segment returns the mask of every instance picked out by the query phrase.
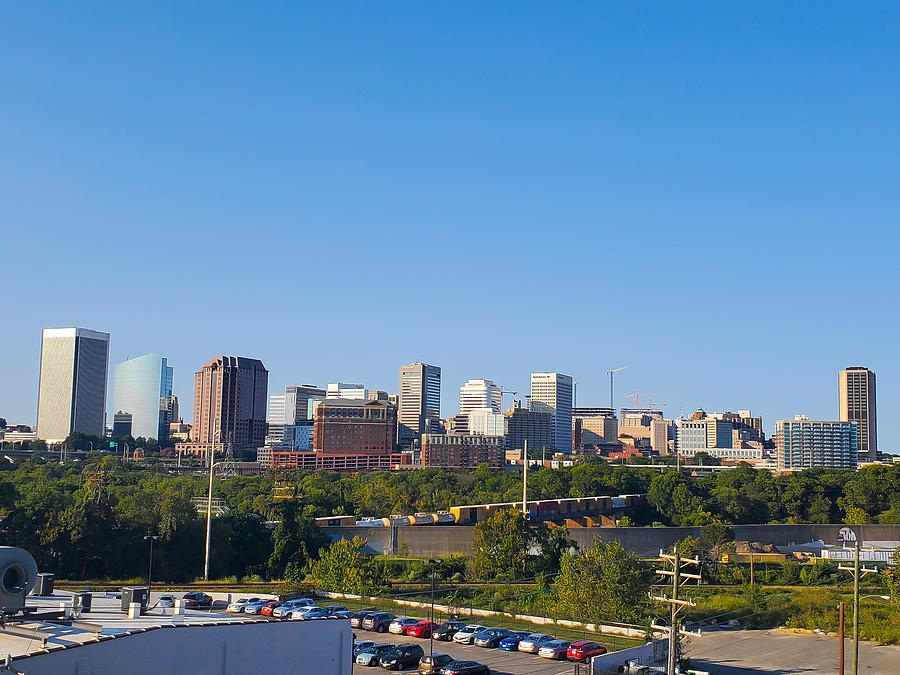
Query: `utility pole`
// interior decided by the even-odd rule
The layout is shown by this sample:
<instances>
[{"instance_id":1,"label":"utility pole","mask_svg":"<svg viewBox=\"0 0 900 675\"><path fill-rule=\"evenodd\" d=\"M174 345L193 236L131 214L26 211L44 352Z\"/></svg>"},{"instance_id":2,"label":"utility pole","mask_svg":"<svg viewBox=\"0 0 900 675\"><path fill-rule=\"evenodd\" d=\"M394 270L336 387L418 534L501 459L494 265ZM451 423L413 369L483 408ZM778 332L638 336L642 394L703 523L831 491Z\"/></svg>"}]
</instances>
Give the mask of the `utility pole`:
<instances>
[{"instance_id":1,"label":"utility pole","mask_svg":"<svg viewBox=\"0 0 900 675\"><path fill-rule=\"evenodd\" d=\"M679 599L679 589L691 581L700 581L703 575L685 572L683 568L689 565L696 565L699 569L700 561L695 558L682 558L676 544L671 555L660 551L660 557L672 565L672 570L656 570L657 574L672 578L672 597L660 596L650 596L653 600L670 605L669 643L667 675L676 675L678 663L679 641L678 615L686 607L692 607L697 605L693 601Z\"/></svg>"},{"instance_id":2,"label":"utility pole","mask_svg":"<svg viewBox=\"0 0 900 675\"><path fill-rule=\"evenodd\" d=\"M845 644L844 633L844 602L839 602L839 629L838 633L839 641L839 675L844 675L845 670L844 665L845 658L844 657Z\"/></svg>"},{"instance_id":3,"label":"utility pole","mask_svg":"<svg viewBox=\"0 0 900 675\"><path fill-rule=\"evenodd\" d=\"M524 456L523 477L523 500L522 504L523 512L527 517L528 510L527 509L527 484L528 462L528 448L527 439L525 439L524 442L523 458Z\"/></svg>"},{"instance_id":4,"label":"utility pole","mask_svg":"<svg viewBox=\"0 0 900 675\"><path fill-rule=\"evenodd\" d=\"M851 572L853 574L854 588L853 611L853 643L852 666L852 675L858 675L859 659L859 611L860 591L859 584L860 576L870 573L877 573L877 568L860 568L860 546L858 536L854 541L854 563L853 567L839 566L839 570Z\"/></svg>"}]
</instances>

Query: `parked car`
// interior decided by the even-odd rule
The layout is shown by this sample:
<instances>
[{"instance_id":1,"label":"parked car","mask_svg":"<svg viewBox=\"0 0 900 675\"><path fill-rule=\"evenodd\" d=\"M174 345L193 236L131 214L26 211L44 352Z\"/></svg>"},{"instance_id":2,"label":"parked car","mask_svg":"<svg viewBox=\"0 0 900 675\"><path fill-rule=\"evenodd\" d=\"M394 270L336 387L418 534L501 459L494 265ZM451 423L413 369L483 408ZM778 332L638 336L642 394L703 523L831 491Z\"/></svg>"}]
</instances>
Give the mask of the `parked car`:
<instances>
[{"instance_id":1,"label":"parked car","mask_svg":"<svg viewBox=\"0 0 900 675\"><path fill-rule=\"evenodd\" d=\"M281 602L277 600L269 600L262 605L259 610L259 614L263 616L272 616L273 612L275 608L281 605Z\"/></svg>"},{"instance_id":2,"label":"parked car","mask_svg":"<svg viewBox=\"0 0 900 675\"><path fill-rule=\"evenodd\" d=\"M158 597L157 605L162 608L170 608L174 607L175 598L171 595L163 595Z\"/></svg>"},{"instance_id":3,"label":"parked car","mask_svg":"<svg viewBox=\"0 0 900 675\"><path fill-rule=\"evenodd\" d=\"M297 608L291 611L289 617L293 620L307 621L308 620L326 620L332 618L324 609L316 607L317 608L302 607L304 608Z\"/></svg>"},{"instance_id":4,"label":"parked car","mask_svg":"<svg viewBox=\"0 0 900 675\"><path fill-rule=\"evenodd\" d=\"M373 640L354 640L353 653L354 658L362 651L376 644Z\"/></svg>"},{"instance_id":5,"label":"parked car","mask_svg":"<svg viewBox=\"0 0 900 675\"><path fill-rule=\"evenodd\" d=\"M390 670L401 670L409 666L417 666L420 660L424 655L424 651L419 644L405 644L397 645L395 649L381 656L379 660L379 664L382 668Z\"/></svg>"},{"instance_id":6,"label":"parked car","mask_svg":"<svg viewBox=\"0 0 900 675\"><path fill-rule=\"evenodd\" d=\"M419 619L408 617L396 617L389 625L388 629L390 633L400 635L405 635L408 627L413 625L419 623Z\"/></svg>"},{"instance_id":7,"label":"parked car","mask_svg":"<svg viewBox=\"0 0 900 675\"><path fill-rule=\"evenodd\" d=\"M490 671L488 667L475 661L470 661L454 661L447 665L440 671L441 675L490 675Z\"/></svg>"},{"instance_id":8,"label":"parked car","mask_svg":"<svg viewBox=\"0 0 900 675\"><path fill-rule=\"evenodd\" d=\"M375 644L365 649L361 650L355 659L356 664L367 666L377 666L382 655L392 651L396 646L392 644Z\"/></svg>"},{"instance_id":9,"label":"parked car","mask_svg":"<svg viewBox=\"0 0 900 675\"><path fill-rule=\"evenodd\" d=\"M226 612L233 613L243 613L247 604L250 602L255 602L261 599L254 597L252 598L241 598L235 601L228 604L226 608Z\"/></svg>"},{"instance_id":10,"label":"parked car","mask_svg":"<svg viewBox=\"0 0 900 675\"><path fill-rule=\"evenodd\" d=\"M571 643L567 651L567 658L571 661L575 661L588 662L591 657L601 655L607 653L607 648L594 642L586 640L581 640Z\"/></svg>"},{"instance_id":11,"label":"parked car","mask_svg":"<svg viewBox=\"0 0 900 675\"><path fill-rule=\"evenodd\" d=\"M435 653L432 655L426 654L420 659L417 671L418 675L440 675L443 667L454 661L453 657L444 653Z\"/></svg>"},{"instance_id":12,"label":"parked car","mask_svg":"<svg viewBox=\"0 0 900 675\"><path fill-rule=\"evenodd\" d=\"M328 614L328 618L333 619L339 619L350 620L353 613L348 610L341 610Z\"/></svg>"},{"instance_id":13,"label":"parked car","mask_svg":"<svg viewBox=\"0 0 900 675\"><path fill-rule=\"evenodd\" d=\"M570 643L563 640L553 640L544 644L538 651L538 656L545 658L557 660L561 660L566 658L567 653Z\"/></svg>"},{"instance_id":14,"label":"parked car","mask_svg":"<svg viewBox=\"0 0 900 675\"><path fill-rule=\"evenodd\" d=\"M438 627L438 625L428 620L423 620L409 626L407 626L405 635L421 638L429 638L433 630Z\"/></svg>"},{"instance_id":15,"label":"parked car","mask_svg":"<svg viewBox=\"0 0 900 675\"><path fill-rule=\"evenodd\" d=\"M500 650L511 651L518 651L520 641L525 639L532 635L529 631L516 631L504 638L499 642L498 647Z\"/></svg>"},{"instance_id":16,"label":"parked car","mask_svg":"<svg viewBox=\"0 0 900 675\"><path fill-rule=\"evenodd\" d=\"M452 620L446 622L434 630L434 639L440 641L451 641L456 632L463 629L466 625L463 621Z\"/></svg>"},{"instance_id":17,"label":"parked car","mask_svg":"<svg viewBox=\"0 0 900 675\"><path fill-rule=\"evenodd\" d=\"M520 641L518 647L518 651L529 653L537 653L542 646L551 641L556 640L552 635L537 633L533 633Z\"/></svg>"},{"instance_id":18,"label":"parked car","mask_svg":"<svg viewBox=\"0 0 900 675\"><path fill-rule=\"evenodd\" d=\"M291 618L292 612L311 607L315 607L314 603L312 603L307 599L292 599L284 602L272 610L272 617L286 619Z\"/></svg>"},{"instance_id":19,"label":"parked car","mask_svg":"<svg viewBox=\"0 0 900 675\"><path fill-rule=\"evenodd\" d=\"M249 602L245 604L243 609L243 613L247 614L256 615L260 614L262 608L270 601L263 599L259 599L253 602Z\"/></svg>"},{"instance_id":20,"label":"parked car","mask_svg":"<svg viewBox=\"0 0 900 675\"><path fill-rule=\"evenodd\" d=\"M328 605L323 608L328 615L336 615L341 612L349 612L348 608L344 606L338 605Z\"/></svg>"},{"instance_id":21,"label":"parked car","mask_svg":"<svg viewBox=\"0 0 900 675\"><path fill-rule=\"evenodd\" d=\"M468 624L462 629L454 634L453 638L453 642L461 644L471 644L477 634L487 629L486 626L475 624Z\"/></svg>"},{"instance_id":22,"label":"parked car","mask_svg":"<svg viewBox=\"0 0 900 675\"><path fill-rule=\"evenodd\" d=\"M379 612L365 618L363 621L362 627L367 630L371 630L382 633L387 632L390 624L394 619L395 615L385 612Z\"/></svg>"},{"instance_id":23,"label":"parked car","mask_svg":"<svg viewBox=\"0 0 900 675\"><path fill-rule=\"evenodd\" d=\"M475 636L473 642L475 646L487 648L496 648L502 639L512 634L512 631L504 628L489 628Z\"/></svg>"},{"instance_id":24,"label":"parked car","mask_svg":"<svg viewBox=\"0 0 900 675\"><path fill-rule=\"evenodd\" d=\"M209 609L212 607L213 601L212 597L202 592L188 592L183 595L184 607L190 609Z\"/></svg>"},{"instance_id":25,"label":"parked car","mask_svg":"<svg viewBox=\"0 0 900 675\"><path fill-rule=\"evenodd\" d=\"M377 610L371 609L354 612L350 618L351 628L361 628L363 619L367 616L372 614L377 613Z\"/></svg>"}]
</instances>

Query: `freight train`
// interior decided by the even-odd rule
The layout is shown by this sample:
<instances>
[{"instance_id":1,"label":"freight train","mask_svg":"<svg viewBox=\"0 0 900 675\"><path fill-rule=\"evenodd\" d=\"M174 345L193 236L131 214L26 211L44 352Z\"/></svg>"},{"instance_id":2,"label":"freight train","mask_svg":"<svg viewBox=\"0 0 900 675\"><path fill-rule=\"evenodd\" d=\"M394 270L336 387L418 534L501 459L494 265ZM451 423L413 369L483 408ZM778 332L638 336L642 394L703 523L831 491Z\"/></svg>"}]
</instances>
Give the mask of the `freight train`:
<instances>
[{"instance_id":1,"label":"freight train","mask_svg":"<svg viewBox=\"0 0 900 675\"><path fill-rule=\"evenodd\" d=\"M394 514L384 518L371 517L359 519L354 516L333 516L316 519L317 525L325 527L390 527L440 525L472 525L488 518L499 510L511 508L521 508L522 502L503 503L461 506L453 506L447 511L439 511L435 513L418 513L411 515ZM602 496L541 500L531 500L527 502L528 517L533 520L542 521L551 521L587 517L618 516L640 504L645 497L641 493L615 496Z\"/></svg>"}]
</instances>

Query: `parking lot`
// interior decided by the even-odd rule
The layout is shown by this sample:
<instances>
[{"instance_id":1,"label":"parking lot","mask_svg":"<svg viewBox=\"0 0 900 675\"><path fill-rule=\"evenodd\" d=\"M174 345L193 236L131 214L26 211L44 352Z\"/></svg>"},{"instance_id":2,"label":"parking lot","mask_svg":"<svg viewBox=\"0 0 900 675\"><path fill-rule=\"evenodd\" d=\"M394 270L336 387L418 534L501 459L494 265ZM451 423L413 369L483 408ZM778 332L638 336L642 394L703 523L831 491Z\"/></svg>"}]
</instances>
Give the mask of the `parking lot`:
<instances>
[{"instance_id":1,"label":"parking lot","mask_svg":"<svg viewBox=\"0 0 900 675\"><path fill-rule=\"evenodd\" d=\"M537 655L483 648L474 646L434 641L434 653L446 653L458 659L474 660L489 666L492 674L501 675L572 675L575 671L575 664L567 661L553 661L538 657ZM379 643L419 643L427 654L429 650L429 640L386 633L377 633L360 629L354 629L358 639L373 640ZM355 664L354 673L364 673L369 671L380 672L384 671ZM414 668L409 668L406 672L415 672Z\"/></svg>"}]
</instances>

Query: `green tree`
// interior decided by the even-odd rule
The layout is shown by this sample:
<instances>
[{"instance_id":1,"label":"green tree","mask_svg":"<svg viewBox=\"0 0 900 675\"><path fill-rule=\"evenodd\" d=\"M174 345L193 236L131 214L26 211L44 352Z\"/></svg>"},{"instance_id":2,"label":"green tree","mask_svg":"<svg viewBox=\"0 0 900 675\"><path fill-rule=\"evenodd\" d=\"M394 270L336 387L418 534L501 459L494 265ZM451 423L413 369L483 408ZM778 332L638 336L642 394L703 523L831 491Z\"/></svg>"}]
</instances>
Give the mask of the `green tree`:
<instances>
[{"instance_id":1,"label":"green tree","mask_svg":"<svg viewBox=\"0 0 900 675\"><path fill-rule=\"evenodd\" d=\"M598 623L608 621L640 623L646 607L652 572L641 561L635 553L625 550L618 541L605 542L597 537L591 547L578 552L570 552L563 556L560 573L552 586L557 607L564 615L581 617L588 622Z\"/></svg>"},{"instance_id":2,"label":"green tree","mask_svg":"<svg viewBox=\"0 0 900 675\"><path fill-rule=\"evenodd\" d=\"M315 523L312 519L302 513L302 508L296 501L285 501L276 506L274 516L279 519L271 538L271 554L268 559L267 567L270 578L284 578L289 564L295 575L309 564L329 542L329 538Z\"/></svg>"},{"instance_id":3,"label":"green tree","mask_svg":"<svg viewBox=\"0 0 900 675\"><path fill-rule=\"evenodd\" d=\"M365 552L366 540L355 536L352 540L341 539L321 552L319 558L310 566L308 578L319 587L332 592L357 593L362 594L378 587L384 583L380 575L381 568L374 563L374 555Z\"/></svg>"},{"instance_id":4,"label":"green tree","mask_svg":"<svg viewBox=\"0 0 900 675\"><path fill-rule=\"evenodd\" d=\"M515 509L501 509L489 518L477 524L474 529L471 568L473 577L480 580L503 579L510 580L525 577L527 552L535 540L535 533L523 513Z\"/></svg>"}]
</instances>

